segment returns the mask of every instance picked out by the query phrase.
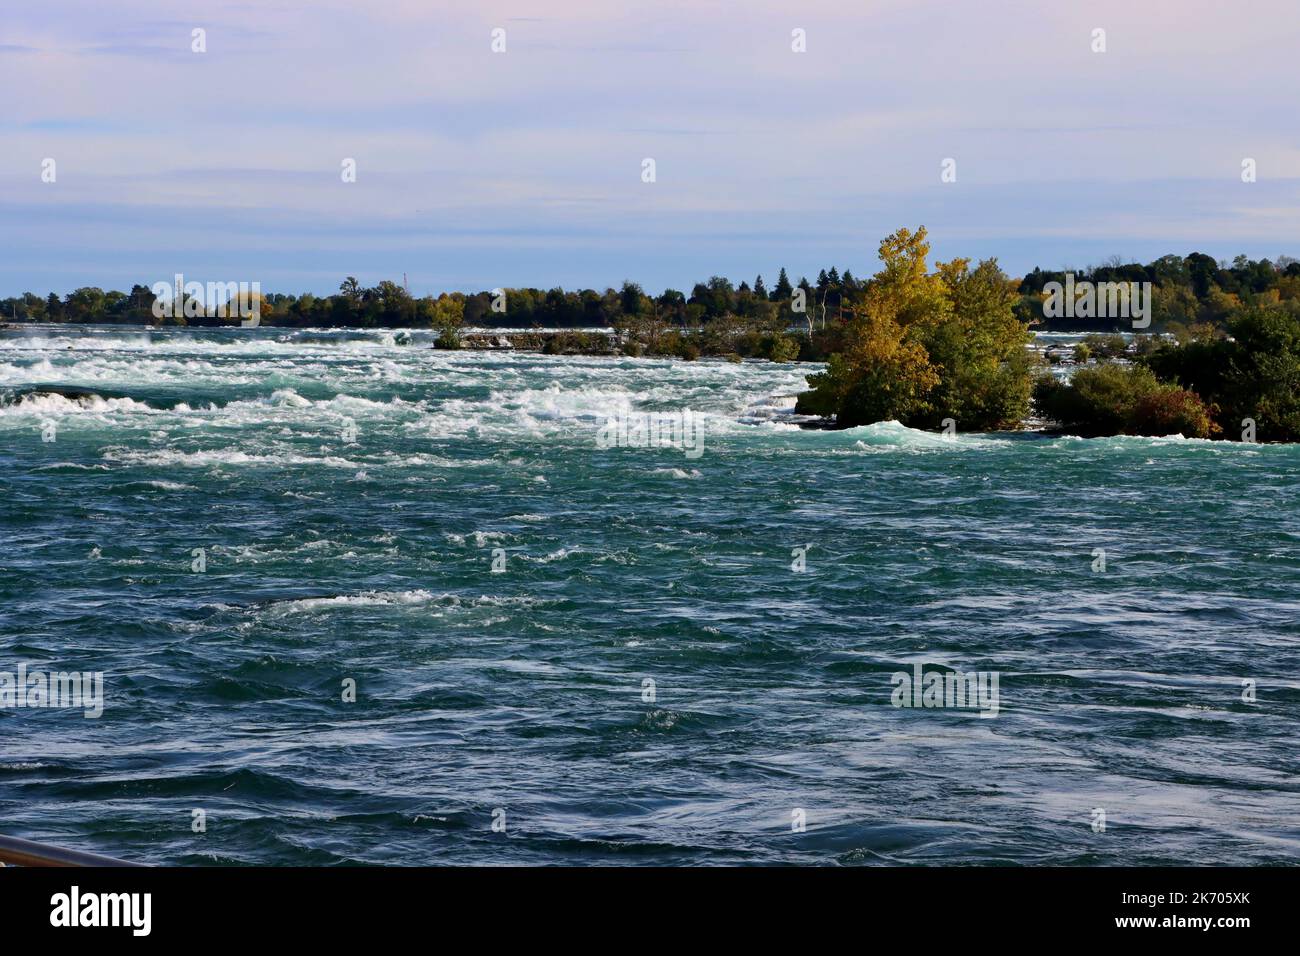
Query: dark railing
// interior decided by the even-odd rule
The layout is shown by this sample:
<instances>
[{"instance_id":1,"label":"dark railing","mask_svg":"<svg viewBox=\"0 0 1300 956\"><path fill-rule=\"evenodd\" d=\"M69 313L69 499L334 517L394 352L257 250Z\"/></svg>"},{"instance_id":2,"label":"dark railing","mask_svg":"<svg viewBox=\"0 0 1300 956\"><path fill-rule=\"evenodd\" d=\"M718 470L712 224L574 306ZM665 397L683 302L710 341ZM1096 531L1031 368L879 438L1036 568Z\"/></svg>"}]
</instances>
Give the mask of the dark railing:
<instances>
[{"instance_id":1,"label":"dark railing","mask_svg":"<svg viewBox=\"0 0 1300 956\"><path fill-rule=\"evenodd\" d=\"M114 858L62 848L6 836L0 836L0 864L29 867L126 867L140 865Z\"/></svg>"}]
</instances>

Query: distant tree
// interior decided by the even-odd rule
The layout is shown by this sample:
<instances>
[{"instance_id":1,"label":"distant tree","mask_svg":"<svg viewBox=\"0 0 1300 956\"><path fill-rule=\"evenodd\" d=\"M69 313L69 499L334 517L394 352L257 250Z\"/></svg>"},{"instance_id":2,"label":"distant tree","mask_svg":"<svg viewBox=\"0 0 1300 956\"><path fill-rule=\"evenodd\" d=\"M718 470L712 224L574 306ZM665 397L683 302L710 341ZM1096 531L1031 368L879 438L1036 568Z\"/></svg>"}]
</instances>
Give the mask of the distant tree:
<instances>
[{"instance_id":1,"label":"distant tree","mask_svg":"<svg viewBox=\"0 0 1300 956\"><path fill-rule=\"evenodd\" d=\"M432 327L441 331L436 344L443 348L458 348L460 344L460 333L464 323L465 305L464 297L458 294L443 293L433 302L432 319Z\"/></svg>"},{"instance_id":2,"label":"distant tree","mask_svg":"<svg viewBox=\"0 0 1300 956\"><path fill-rule=\"evenodd\" d=\"M646 297L642 287L636 283L629 280L623 282L620 294L620 303L623 314L630 316L636 316L641 314L643 310L643 301Z\"/></svg>"},{"instance_id":3,"label":"distant tree","mask_svg":"<svg viewBox=\"0 0 1300 956\"><path fill-rule=\"evenodd\" d=\"M400 285L390 280L382 280L373 290L374 298L383 302L401 302L409 297L405 289Z\"/></svg>"},{"instance_id":4,"label":"distant tree","mask_svg":"<svg viewBox=\"0 0 1300 956\"><path fill-rule=\"evenodd\" d=\"M816 292L806 277L801 277L798 287L804 294L805 313L808 325L808 330L811 335L813 330L814 308L816 305Z\"/></svg>"},{"instance_id":5,"label":"distant tree","mask_svg":"<svg viewBox=\"0 0 1300 956\"><path fill-rule=\"evenodd\" d=\"M1193 287L1193 291L1197 298L1205 298L1209 293L1210 287L1215 281L1219 270L1216 261L1209 256L1199 253L1190 253L1185 260L1187 271Z\"/></svg>"},{"instance_id":6,"label":"distant tree","mask_svg":"<svg viewBox=\"0 0 1300 956\"><path fill-rule=\"evenodd\" d=\"M780 270L777 282L772 292L771 297L773 301L785 301L791 298L793 294L793 288L787 275L786 269L783 266Z\"/></svg>"},{"instance_id":7,"label":"distant tree","mask_svg":"<svg viewBox=\"0 0 1300 956\"><path fill-rule=\"evenodd\" d=\"M23 304L27 316L33 320L39 320L45 318L46 301L32 292L28 292L23 294Z\"/></svg>"},{"instance_id":8,"label":"distant tree","mask_svg":"<svg viewBox=\"0 0 1300 956\"><path fill-rule=\"evenodd\" d=\"M736 292L729 279L714 275L705 283L697 283L694 288L689 303L701 305L705 317L714 319L735 311L736 301Z\"/></svg>"},{"instance_id":9,"label":"distant tree","mask_svg":"<svg viewBox=\"0 0 1300 956\"><path fill-rule=\"evenodd\" d=\"M678 324L685 325L688 317L685 295L679 290L668 288L655 300L660 314L665 320Z\"/></svg>"},{"instance_id":10,"label":"distant tree","mask_svg":"<svg viewBox=\"0 0 1300 956\"><path fill-rule=\"evenodd\" d=\"M105 306L105 293L97 287L82 287L69 294L64 304L64 320L71 322L93 322L102 318L101 314Z\"/></svg>"}]
</instances>

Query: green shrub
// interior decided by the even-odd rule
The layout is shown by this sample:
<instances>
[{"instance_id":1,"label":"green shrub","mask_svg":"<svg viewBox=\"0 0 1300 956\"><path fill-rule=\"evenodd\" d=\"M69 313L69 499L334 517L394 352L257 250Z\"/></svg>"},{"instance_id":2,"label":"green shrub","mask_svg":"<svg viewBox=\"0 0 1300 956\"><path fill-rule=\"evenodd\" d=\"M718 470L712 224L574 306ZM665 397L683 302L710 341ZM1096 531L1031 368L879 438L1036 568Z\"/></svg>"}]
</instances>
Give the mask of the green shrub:
<instances>
[{"instance_id":1,"label":"green shrub","mask_svg":"<svg viewBox=\"0 0 1300 956\"><path fill-rule=\"evenodd\" d=\"M1220 432L1212 418L1214 409L1206 405L1195 393L1174 385L1160 383L1152 372L1145 367L1106 362L1078 369L1068 382L1045 375L1034 384L1033 402L1040 415L1057 423L1066 431L1086 437L1122 434L1157 436L1181 434L1187 437L1208 438Z\"/></svg>"},{"instance_id":2,"label":"green shrub","mask_svg":"<svg viewBox=\"0 0 1300 956\"><path fill-rule=\"evenodd\" d=\"M800 352L800 343L792 337L783 335L777 335L772 338L767 355L771 361L779 363L794 361L798 359Z\"/></svg>"},{"instance_id":3,"label":"green shrub","mask_svg":"<svg viewBox=\"0 0 1300 956\"><path fill-rule=\"evenodd\" d=\"M1180 434L1185 437L1208 438L1223 433L1212 417L1213 408L1207 407L1195 393L1173 385L1162 384L1156 390L1140 396L1132 409L1128 424L1128 434L1155 436Z\"/></svg>"},{"instance_id":4,"label":"green shrub","mask_svg":"<svg viewBox=\"0 0 1300 956\"><path fill-rule=\"evenodd\" d=\"M1124 356L1127 352L1128 343L1123 335L1093 333L1085 336L1080 345L1086 348L1089 355L1094 356L1099 359L1118 358Z\"/></svg>"},{"instance_id":5,"label":"green shrub","mask_svg":"<svg viewBox=\"0 0 1300 956\"><path fill-rule=\"evenodd\" d=\"M1155 377L1148 370L1104 363L1078 369L1071 380L1067 381L1048 376L1041 377L1034 385L1033 401L1040 415L1058 423L1068 431L1086 436L1122 434L1129 412L1142 392L1156 386Z\"/></svg>"},{"instance_id":6,"label":"green shrub","mask_svg":"<svg viewBox=\"0 0 1300 956\"><path fill-rule=\"evenodd\" d=\"M1141 359L1158 376L1194 391L1216 409L1216 422L1227 435L1239 432L1246 418L1256 421L1258 439L1269 441L1300 441L1300 318L1280 307L1248 308L1228 322L1229 339L1200 335L1175 345L1167 345Z\"/></svg>"},{"instance_id":7,"label":"green shrub","mask_svg":"<svg viewBox=\"0 0 1300 956\"><path fill-rule=\"evenodd\" d=\"M699 346L688 338L682 337L677 343L673 354L680 358L689 361L694 361L698 359L701 353Z\"/></svg>"},{"instance_id":8,"label":"green shrub","mask_svg":"<svg viewBox=\"0 0 1300 956\"><path fill-rule=\"evenodd\" d=\"M1142 334L1134 336L1135 354L1140 357L1151 354L1161 348L1164 341L1161 336L1153 334Z\"/></svg>"}]
</instances>

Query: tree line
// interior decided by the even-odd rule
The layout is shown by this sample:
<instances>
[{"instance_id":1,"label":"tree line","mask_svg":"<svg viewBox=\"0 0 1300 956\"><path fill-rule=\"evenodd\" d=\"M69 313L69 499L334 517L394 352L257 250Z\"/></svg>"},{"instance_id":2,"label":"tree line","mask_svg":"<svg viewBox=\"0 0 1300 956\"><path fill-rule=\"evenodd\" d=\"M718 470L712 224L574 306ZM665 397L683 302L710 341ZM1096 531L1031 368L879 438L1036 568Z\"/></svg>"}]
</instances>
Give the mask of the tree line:
<instances>
[{"instance_id":1,"label":"tree line","mask_svg":"<svg viewBox=\"0 0 1300 956\"><path fill-rule=\"evenodd\" d=\"M770 291L761 275L737 285L719 275L695 284L689 293L671 288L654 297L630 279L616 289L515 288L414 297L402 285L386 279L369 288L350 275L341 283L337 295L271 293L260 297L261 324L291 327L373 328L378 327L439 328L446 320L438 315L438 303L448 299L462 304L464 324L477 327L610 328L651 316L681 327L697 327L719 319L738 318L760 323L810 313L815 322L842 315L846 301L863 287L847 268L842 276L835 267L820 272L815 283L803 277L794 285L783 267ZM27 322L211 326L237 323L208 309L203 314L186 316L183 307L163 318L153 314L156 297L149 286L136 284L127 292L81 287L61 298L55 292L42 296L31 293L0 299L0 320Z\"/></svg>"},{"instance_id":2,"label":"tree line","mask_svg":"<svg viewBox=\"0 0 1300 956\"><path fill-rule=\"evenodd\" d=\"M1235 314L1247 307L1284 305L1293 309L1300 300L1300 261L1286 255L1273 259L1252 260L1241 254L1229 263L1195 251L1187 256L1165 255L1145 265L1112 260L1105 264L1072 271L1074 280L1096 283L1152 283L1152 328L1181 334L1197 326L1225 327ZM1046 331L1122 331L1124 323L1105 318L1044 318L1042 306L1048 283L1065 283L1066 271L1045 271L1037 267L1019 282L1018 316Z\"/></svg>"},{"instance_id":3,"label":"tree line","mask_svg":"<svg viewBox=\"0 0 1300 956\"><path fill-rule=\"evenodd\" d=\"M870 282L833 267L821 270L814 282L803 276L794 283L783 267L770 288L760 273L751 283L715 276L694 284L689 293L671 288L652 296L630 279L617 288L577 290L522 288L414 297L401 285L388 279L369 287L348 276L333 295L271 293L261 297L261 322L267 325L294 327L370 328L381 327L442 328L451 322L449 310L460 309L460 323L474 327L611 328L655 320L677 328L698 330L716 321L758 328L802 326L810 333L842 321L859 304ZM1198 326L1225 328L1234 315L1246 307L1280 305L1293 309L1300 298L1300 262L1288 256L1254 261L1242 255L1227 263L1195 251L1187 256L1167 255L1147 264L1112 261L1074 271L1074 279L1095 282L1151 282L1153 302L1152 329L1185 333ZM154 295L149 286L136 284L127 292L83 286L65 295L29 293L0 300L0 321L145 325L182 324L206 326L235 323L214 314L154 316ZM1046 318L1043 307L1049 282L1064 283L1066 272L1036 268L1013 284L1015 316L1033 329L1079 331L1120 331L1124 323L1110 318Z\"/></svg>"}]
</instances>

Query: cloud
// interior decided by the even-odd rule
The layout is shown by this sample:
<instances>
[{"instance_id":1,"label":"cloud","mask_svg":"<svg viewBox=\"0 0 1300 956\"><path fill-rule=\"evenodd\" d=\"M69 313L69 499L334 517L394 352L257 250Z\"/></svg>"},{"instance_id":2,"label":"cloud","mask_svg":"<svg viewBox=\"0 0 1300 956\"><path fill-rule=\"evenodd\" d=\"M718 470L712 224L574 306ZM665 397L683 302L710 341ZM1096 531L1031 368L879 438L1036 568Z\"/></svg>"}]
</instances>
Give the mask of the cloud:
<instances>
[{"instance_id":1,"label":"cloud","mask_svg":"<svg viewBox=\"0 0 1300 956\"><path fill-rule=\"evenodd\" d=\"M1014 271L1053 255L1190 243L1216 253L1300 248L1300 220L1293 215L1300 158L1289 124L1298 25L1283 0L1095 2L1085 9L1014 0L967 4L895 0L863 4L676 2L651 5L574 0L519 6L416 2L124 0L110 11L90 0L55 0L10 11L0 37L0 84L25 92L0 106L0 194L23 221L0 223L11 256L0 272L0 293L11 294L38 272L63 291L93 274L127 286L144 269L163 268L182 223L185 247L201 257L205 242L227 267L298 282L358 259L459 287L564 281L598 284L633 276L650 287L687 285L705 273L818 269L832 262L870 273L877 239L901 224L928 223L942 255L992 250ZM338 175L344 157L358 161L358 182L345 185ZM1257 159L1260 182L1240 183L1240 161ZM958 182L940 183L940 161L956 158ZM58 160L58 183L40 182L40 162ZM491 29L507 29L507 53L491 53ZM189 51L193 28L207 30L207 53ZM644 157L657 160L658 182L639 179ZM790 34L804 28L809 52L791 52ZM1107 53L1091 52L1092 30L1106 29ZM124 231L139 263L120 254Z\"/></svg>"}]
</instances>

